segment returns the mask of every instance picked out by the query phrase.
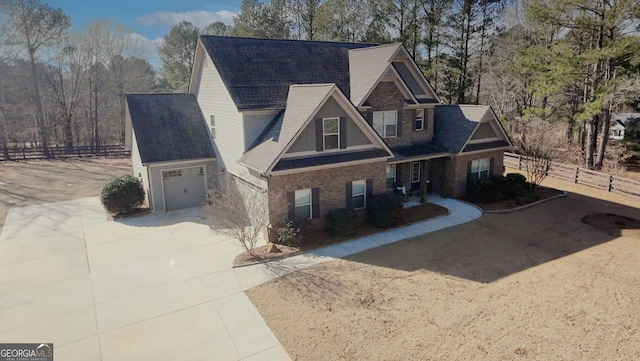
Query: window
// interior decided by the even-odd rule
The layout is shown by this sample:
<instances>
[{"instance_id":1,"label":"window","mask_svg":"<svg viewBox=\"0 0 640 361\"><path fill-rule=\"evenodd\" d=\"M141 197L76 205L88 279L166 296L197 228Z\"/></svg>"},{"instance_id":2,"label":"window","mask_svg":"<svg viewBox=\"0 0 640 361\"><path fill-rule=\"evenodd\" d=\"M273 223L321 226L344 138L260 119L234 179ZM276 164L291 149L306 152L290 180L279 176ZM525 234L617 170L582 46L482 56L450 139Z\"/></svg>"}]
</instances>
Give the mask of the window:
<instances>
[{"instance_id":1,"label":"window","mask_svg":"<svg viewBox=\"0 0 640 361\"><path fill-rule=\"evenodd\" d=\"M373 112L373 126L376 131L381 137L385 138L396 137L397 135L397 111L385 111L383 112Z\"/></svg>"},{"instance_id":2,"label":"window","mask_svg":"<svg viewBox=\"0 0 640 361\"><path fill-rule=\"evenodd\" d=\"M471 162L471 166L470 177L473 179L488 179L490 171L490 158L485 158L483 159L474 160Z\"/></svg>"},{"instance_id":3,"label":"window","mask_svg":"<svg viewBox=\"0 0 640 361\"><path fill-rule=\"evenodd\" d=\"M323 149L326 150L339 149L340 146L339 141L339 118L323 118Z\"/></svg>"},{"instance_id":4,"label":"window","mask_svg":"<svg viewBox=\"0 0 640 361\"><path fill-rule=\"evenodd\" d=\"M163 178L164 180L175 177L181 177L182 175L182 170L172 170L168 171L163 171Z\"/></svg>"},{"instance_id":5,"label":"window","mask_svg":"<svg viewBox=\"0 0 640 361\"><path fill-rule=\"evenodd\" d=\"M352 204L354 210L364 209L366 206L366 180L358 180L352 182Z\"/></svg>"},{"instance_id":6,"label":"window","mask_svg":"<svg viewBox=\"0 0 640 361\"><path fill-rule=\"evenodd\" d=\"M424 109L418 109L416 110L415 123L415 130L423 130L424 128Z\"/></svg>"},{"instance_id":7,"label":"window","mask_svg":"<svg viewBox=\"0 0 640 361\"><path fill-rule=\"evenodd\" d=\"M420 177L421 167L420 162L412 162L411 165L411 179L412 183L419 183L420 181Z\"/></svg>"},{"instance_id":8,"label":"window","mask_svg":"<svg viewBox=\"0 0 640 361\"><path fill-rule=\"evenodd\" d=\"M215 129L215 118L213 114L210 114L210 127L211 135L212 139L215 139L215 134L216 136Z\"/></svg>"},{"instance_id":9,"label":"window","mask_svg":"<svg viewBox=\"0 0 640 361\"><path fill-rule=\"evenodd\" d=\"M387 166L386 167L386 188L389 189L395 189L396 177L396 165L389 165Z\"/></svg>"},{"instance_id":10,"label":"window","mask_svg":"<svg viewBox=\"0 0 640 361\"><path fill-rule=\"evenodd\" d=\"M295 190L295 217L297 218L312 219L312 209L311 205L312 201L311 190L309 187L309 189Z\"/></svg>"}]
</instances>

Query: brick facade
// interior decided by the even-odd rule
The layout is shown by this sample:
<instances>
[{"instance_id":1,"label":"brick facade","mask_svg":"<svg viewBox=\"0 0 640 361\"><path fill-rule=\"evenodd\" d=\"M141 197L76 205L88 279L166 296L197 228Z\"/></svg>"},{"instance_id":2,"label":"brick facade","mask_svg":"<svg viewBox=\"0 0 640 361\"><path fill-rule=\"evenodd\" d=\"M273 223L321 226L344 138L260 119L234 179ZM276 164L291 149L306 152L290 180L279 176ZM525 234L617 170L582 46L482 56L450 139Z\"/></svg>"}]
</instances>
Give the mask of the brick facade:
<instances>
[{"instance_id":1,"label":"brick facade","mask_svg":"<svg viewBox=\"0 0 640 361\"><path fill-rule=\"evenodd\" d=\"M467 176L469 169L469 162L473 160L488 158L492 158L490 173L492 175L499 175L503 174L503 150L494 151L465 155L465 154L456 156L450 163L449 172L451 180L448 185L449 196L456 197L464 196L466 189Z\"/></svg>"},{"instance_id":2,"label":"brick facade","mask_svg":"<svg viewBox=\"0 0 640 361\"><path fill-rule=\"evenodd\" d=\"M346 208L346 182L367 179L372 179L373 194L385 192L386 184L385 173L386 161L375 162L357 165L345 166L322 170L282 175L273 175L269 180L269 203L273 225L287 219L288 212L287 193L295 190L318 187L320 191L319 195L320 215L322 217L332 210Z\"/></svg>"},{"instance_id":3,"label":"brick facade","mask_svg":"<svg viewBox=\"0 0 640 361\"><path fill-rule=\"evenodd\" d=\"M385 142L391 147L401 145L407 145L419 141L427 141L431 140L433 136L434 118L434 111L432 107L425 109L425 121L426 129L422 131L413 131L413 125L415 120L413 109L405 109L404 97L394 82L388 81L384 81L379 83L366 100L371 106L368 112L387 111L396 110L398 113L398 128L401 127L400 136L393 138L384 138ZM373 118L367 114L362 115L370 121Z\"/></svg>"}]
</instances>

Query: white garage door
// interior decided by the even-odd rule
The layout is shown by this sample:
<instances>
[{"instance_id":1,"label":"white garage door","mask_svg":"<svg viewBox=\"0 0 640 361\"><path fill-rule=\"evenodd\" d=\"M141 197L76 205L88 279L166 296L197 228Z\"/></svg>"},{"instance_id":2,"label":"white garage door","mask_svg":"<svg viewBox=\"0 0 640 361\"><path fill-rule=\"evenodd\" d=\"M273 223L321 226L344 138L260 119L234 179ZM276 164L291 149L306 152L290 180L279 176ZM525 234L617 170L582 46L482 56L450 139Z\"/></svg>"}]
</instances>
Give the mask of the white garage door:
<instances>
[{"instance_id":1,"label":"white garage door","mask_svg":"<svg viewBox=\"0 0 640 361\"><path fill-rule=\"evenodd\" d=\"M162 171L165 205L167 211L200 206L206 201L206 185L205 181L204 166Z\"/></svg>"}]
</instances>

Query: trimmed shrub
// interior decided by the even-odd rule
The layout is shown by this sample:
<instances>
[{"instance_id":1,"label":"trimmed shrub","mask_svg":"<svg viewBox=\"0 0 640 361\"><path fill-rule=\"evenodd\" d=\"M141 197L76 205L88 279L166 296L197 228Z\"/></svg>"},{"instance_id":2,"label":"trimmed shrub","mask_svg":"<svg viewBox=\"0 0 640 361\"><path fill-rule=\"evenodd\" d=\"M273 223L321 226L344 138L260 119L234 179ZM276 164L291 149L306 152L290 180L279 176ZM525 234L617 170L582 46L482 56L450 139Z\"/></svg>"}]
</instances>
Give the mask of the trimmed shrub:
<instances>
[{"instance_id":1,"label":"trimmed shrub","mask_svg":"<svg viewBox=\"0 0 640 361\"><path fill-rule=\"evenodd\" d=\"M471 179L467 181L466 195L467 199L472 202L483 203L488 203L494 201L496 198L497 194L494 183L490 180L486 179Z\"/></svg>"},{"instance_id":2,"label":"trimmed shrub","mask_svg":"<svg viewBox=\"0 0 640 361\"><path fill-rule=\"evenodd\" d=\"M145 199L145 192L141 183L139 180L131 175L124 175L119 177L114 178L107 183L103 188L100 199L102 204L107 211L116 214L129 211L143 204Z\"/></svg>"},{"instance_id":3,"label":"trimmed shrub","mask_svg":"<svg viewBox=\"0 0 640 361\"><path fill-rule=\"evenodd\" d=\"M403 221L403 208L401 198L392 193L383 193L372 196L367 203L367 215L369 223L374 226L380 228L385 228L395 226L399 224Z\"/></svg>"},{"instance_id":4,"label":"trimmed shrub","mask_svg":"<svg viewBox=\"0 0 640 361\"><path fill-rule=\"evenodd\" d=\"M517 185L528 186L527 178L523 175L518 173L508 173L505 177L509 183L513 185Z\"/></svg>"},{"instance_id":5,"label":"trimmed shrub","mask_svg":"<svg viewBox=\"0 0 640 361\"><path fill-rule=\"evenodd\" d=\"M325 228L326 234L332 237L349 236L355 235L360 222L358 217L354 211L346 209L338 209L332 211L327 214Z\"/></svg>"},{"instance_id":6,"label":"trimmed shrub","mask_svg":"<svg viewBox=\"0 0 640 361\"><path fill-rule=\"evenodd\" d=\"M288 246L297 246L303 241L305 236L308 234L310 223L309 219L297 218L292 221L285 221L281 223L278 227L276 231L276 239L275 243Z\"/></svg>"}]
</instances>

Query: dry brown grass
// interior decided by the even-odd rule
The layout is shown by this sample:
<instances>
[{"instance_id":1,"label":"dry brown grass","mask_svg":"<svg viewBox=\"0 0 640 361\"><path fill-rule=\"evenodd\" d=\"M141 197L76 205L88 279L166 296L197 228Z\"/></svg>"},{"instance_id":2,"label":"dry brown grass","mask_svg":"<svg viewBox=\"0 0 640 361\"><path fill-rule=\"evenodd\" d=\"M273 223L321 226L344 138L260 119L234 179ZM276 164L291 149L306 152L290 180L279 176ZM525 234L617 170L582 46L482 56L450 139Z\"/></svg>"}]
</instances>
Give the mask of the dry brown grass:
<instances>
[{"instance_id":1,"label":"dry brown grass","mask_svg":"<svg viewBox=\"0 0 640 361\"><path fill-rule=\"evenodd\" d=\"M548 178L544 185L570 192L568 196L525 210L508 214L486 215L477 221L306 269L247 291L248 295L292 358L296 360L553 360L639 359L640 289L637 284L640 277L640 239L601 231L581 221L584 216L596 211L637 218L640 201Z\"/></svg>"}]
</instances>

